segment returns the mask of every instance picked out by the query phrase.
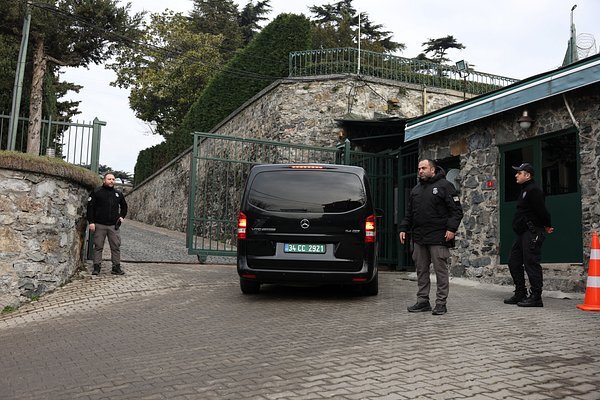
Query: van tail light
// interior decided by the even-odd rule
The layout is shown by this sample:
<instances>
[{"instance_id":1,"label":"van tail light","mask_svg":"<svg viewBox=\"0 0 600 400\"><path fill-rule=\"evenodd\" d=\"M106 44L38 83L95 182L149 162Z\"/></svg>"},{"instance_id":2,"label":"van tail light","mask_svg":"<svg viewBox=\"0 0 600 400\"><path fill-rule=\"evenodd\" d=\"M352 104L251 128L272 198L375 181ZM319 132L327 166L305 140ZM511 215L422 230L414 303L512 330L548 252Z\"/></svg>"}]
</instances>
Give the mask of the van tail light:
<instances>
[{"instance_id":1,"label":"van tail light","mask_svg":"<svg viewBox=\"0 0 600 400\"><path fill-rule=\"evenodd\" d=\"M239 212L238 217L237 238L239 240L245 240L246 238L247 217L246 216L243 212Z\"/></svg>"},{"instance_id":2,"label":"van tail light","mask_svg":"<svg viewBox=\"0 0 600 400\"><path fill-rule=\"evenodd\" d=\"M365 243L374 243L376 239L376 222L375 215L371 214L373 215L368 216L365 221Z\"/></svg>"}]
</instances>

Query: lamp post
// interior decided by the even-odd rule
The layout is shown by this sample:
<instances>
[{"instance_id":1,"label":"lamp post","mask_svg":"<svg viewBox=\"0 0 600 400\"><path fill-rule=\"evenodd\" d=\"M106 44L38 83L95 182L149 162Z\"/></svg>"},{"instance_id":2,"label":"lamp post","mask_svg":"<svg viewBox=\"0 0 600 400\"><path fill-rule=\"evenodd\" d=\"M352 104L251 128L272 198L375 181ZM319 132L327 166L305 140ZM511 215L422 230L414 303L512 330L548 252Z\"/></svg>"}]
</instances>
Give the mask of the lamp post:
<instances>
[{"instance_id":1,"label":"lamp post","mask_svg":"<svg viewBox=\"0 0 600 400\"><path fill-rule=\"evenodd\" d=\"M16 136L19 118L21 97L26 60L30 25L31 19L31 11L28 3L27 2L26 13L23 28L22 37L15 77L11 110L9 122L9 126L7 146L7 150L15 150L16 142Z\"/></svg>"},{"instance_id":2,"label":"lamp post","mask_svg":"<svg viewBox=\"0 0 600 400\"><path fill-rule=\"evenodd\" d=\"M361 65L361 12L359 12L358 15L358 36L357 40L358 44L358 54L357 71L357 75L360 75Z\"/></svg>"},{"instance_id":3,"label":"lamp post","mask_svg":"<svg viewBox=\"0 0 600 400\"><path fill-rule=\"evenodd\" d=\"M573 19L573 13L577 6L576 4L571 8L570 27L570 63L572 63L578 60L578 57L576 43L576 30Z\"/></svg>"}]
</instances>

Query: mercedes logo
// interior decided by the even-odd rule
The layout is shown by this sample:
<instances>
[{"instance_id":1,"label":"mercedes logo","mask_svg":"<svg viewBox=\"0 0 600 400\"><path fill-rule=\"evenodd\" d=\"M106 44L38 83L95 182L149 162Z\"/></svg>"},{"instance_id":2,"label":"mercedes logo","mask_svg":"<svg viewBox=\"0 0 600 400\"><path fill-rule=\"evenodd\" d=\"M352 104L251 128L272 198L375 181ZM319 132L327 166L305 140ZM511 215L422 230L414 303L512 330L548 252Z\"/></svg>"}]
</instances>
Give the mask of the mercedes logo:
<instances>
[{"instance_id":1,"label":"mercedes logo","mask_svg":"<svg viewBox=\"0 0 600 400\"><path fill-rule=\"evenodd\" d=\"M303 219L300 221L300 225L302 229L308 229L310 226L310 221L307 219Z\"/></svg>"}]
</instances>

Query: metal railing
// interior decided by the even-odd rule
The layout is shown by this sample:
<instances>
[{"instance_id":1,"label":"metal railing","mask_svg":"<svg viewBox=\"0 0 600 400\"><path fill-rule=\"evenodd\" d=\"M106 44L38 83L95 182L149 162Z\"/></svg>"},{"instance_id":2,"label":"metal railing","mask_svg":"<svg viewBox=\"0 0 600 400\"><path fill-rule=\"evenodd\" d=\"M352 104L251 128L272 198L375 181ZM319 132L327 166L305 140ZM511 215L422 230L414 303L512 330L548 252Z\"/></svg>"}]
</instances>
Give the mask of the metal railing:
<instances>
[{"instance_id":1,"label":"metal railing","mask_svg":"<svg viewBox=\"0 0 600 400\"><path fill-rule=\"evenodd\" d=\"M40 148L37 154L61 158L69 163L85 167L98 173L101 129L106 123L96 118L91 123L66 121L47 119L42 120L40 135ZM15 146L12 150L26 152L27 146L28 118L20 117L17 124ZM0 112L0 150L8 150L10 146L8 142L9 136L9 124L10 116Z\"/></svg>"},{"instance_id":2,"label":"metal railing","mask_svg":"<svg viewBox=\"0 0 600 400\"><path fill-rule=\"evenodd\" d=\"M456 66L439 64L417 59L413 59L369 51L361 50L359 64L359 51L355 48L336 48L332 49L325 49L289 52L289 77L295 77L316 76L338 74L355 74L409 83L460 91L476 95L483 94L514 83L519 80L511 78L470 70L460 71Z\"/></svg>"}]
</instances>

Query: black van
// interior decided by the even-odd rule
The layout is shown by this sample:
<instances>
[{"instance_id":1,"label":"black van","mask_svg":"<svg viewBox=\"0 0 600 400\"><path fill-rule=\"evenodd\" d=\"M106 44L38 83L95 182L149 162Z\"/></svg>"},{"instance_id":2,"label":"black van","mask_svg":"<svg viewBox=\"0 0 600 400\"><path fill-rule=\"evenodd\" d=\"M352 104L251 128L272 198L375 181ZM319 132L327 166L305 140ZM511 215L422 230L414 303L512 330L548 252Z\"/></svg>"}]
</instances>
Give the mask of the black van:
<instances>
[{"instance_id":1,"label":"black van","mask_svg":"<svg viewBox=\"0 0 600 400\"><path fill-rule=\"evenodd\" d=\"M237 268L240 278L241 291L245 294L258 293L261 283L304 284L337 284L360 286L364 295L378 295L378 285L376 217L366 173L361 167L323 164L271 164L254 166L250 171L242 199L238 220Z\"/></svg>"}]
</instances>

